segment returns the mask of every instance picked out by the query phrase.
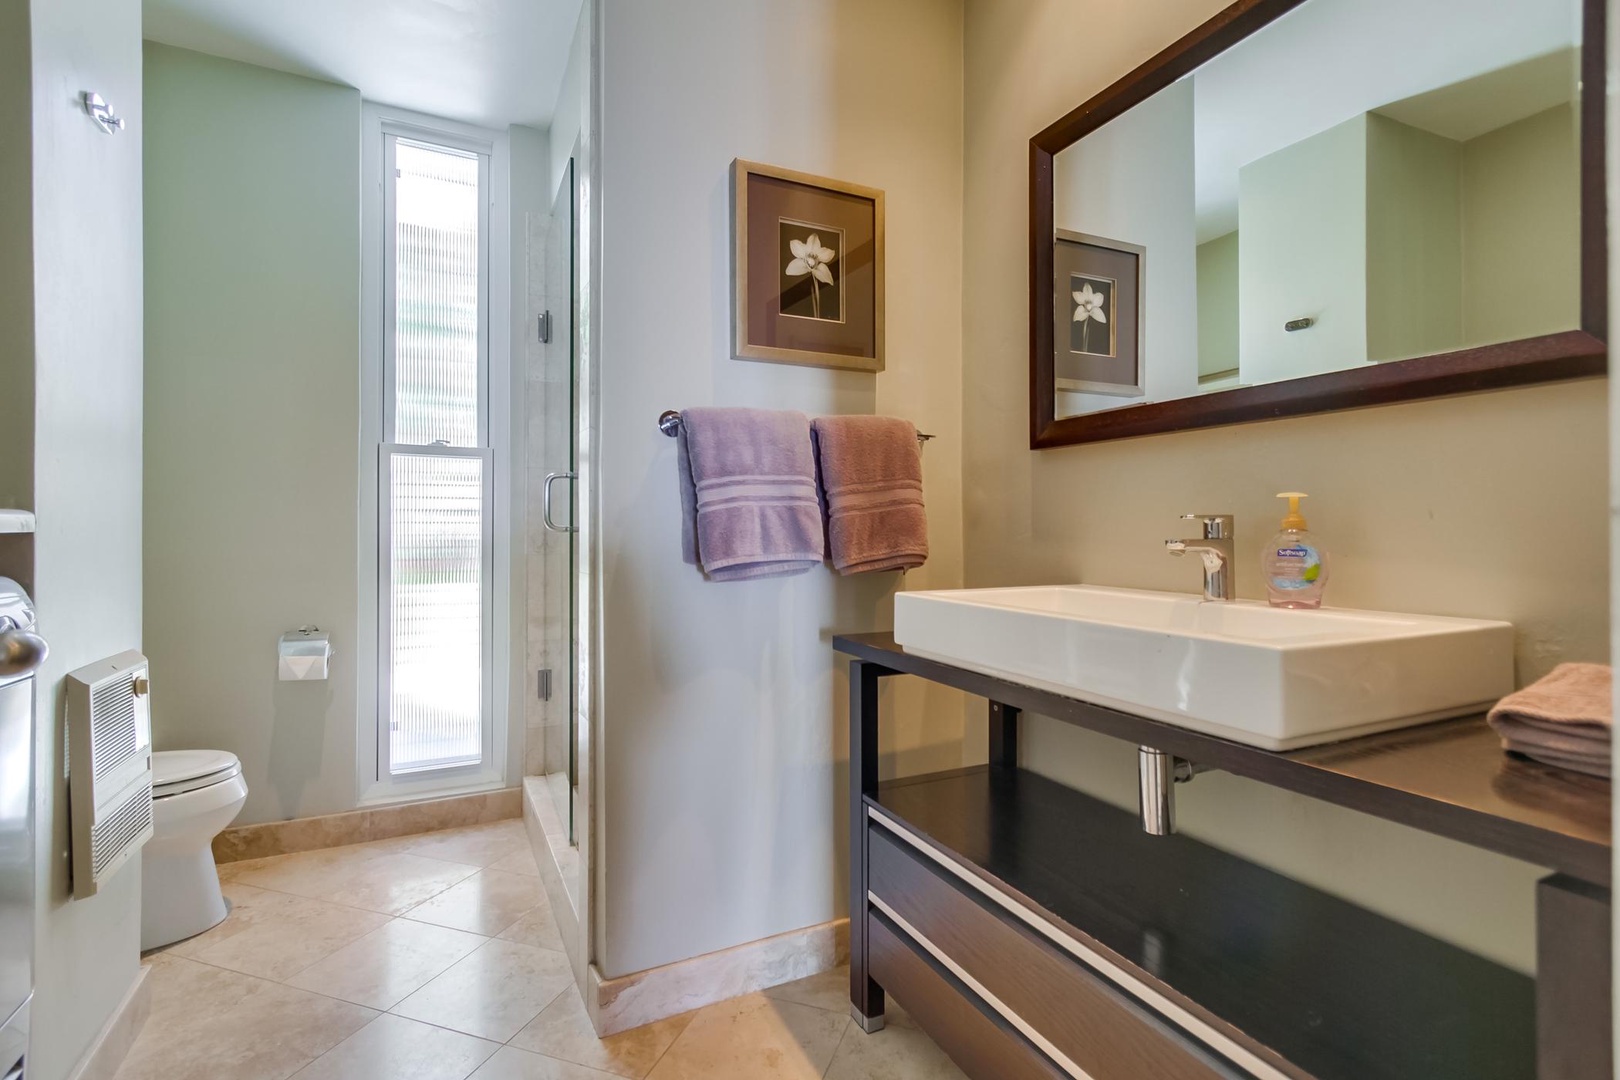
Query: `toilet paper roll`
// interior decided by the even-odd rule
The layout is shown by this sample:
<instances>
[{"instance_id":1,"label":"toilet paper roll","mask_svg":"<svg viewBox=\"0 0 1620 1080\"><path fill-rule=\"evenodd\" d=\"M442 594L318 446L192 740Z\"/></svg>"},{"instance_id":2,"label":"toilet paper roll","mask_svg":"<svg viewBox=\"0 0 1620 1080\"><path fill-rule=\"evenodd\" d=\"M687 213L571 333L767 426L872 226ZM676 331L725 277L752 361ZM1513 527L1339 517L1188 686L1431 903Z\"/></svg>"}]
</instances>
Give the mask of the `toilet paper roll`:
<instances>
[{"instance_id":1,"label":"toilet paper roll","mask_svg":"<svg viewBox=\"0 0 1620 1080\"><path fill-rule=\"evenodd\" d=\"M328 634L317 630L302 630L282 634L278 649L278 673L280 681L299 681L324 680L328 678L329 663L333 654Z\"/></svg>"}]
</instances>

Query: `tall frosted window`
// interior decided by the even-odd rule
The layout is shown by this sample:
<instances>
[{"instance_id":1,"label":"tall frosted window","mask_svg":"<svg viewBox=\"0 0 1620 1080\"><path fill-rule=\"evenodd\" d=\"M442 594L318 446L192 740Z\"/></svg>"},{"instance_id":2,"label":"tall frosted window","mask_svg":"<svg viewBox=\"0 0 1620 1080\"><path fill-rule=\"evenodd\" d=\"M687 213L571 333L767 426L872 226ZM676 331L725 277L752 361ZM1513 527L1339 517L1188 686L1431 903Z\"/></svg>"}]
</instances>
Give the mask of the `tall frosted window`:
<instances>
[{"instance_id":1,"label":"tall frosted window","mask_svg":"<svg viewBox=\"0 0 1620 1080\"><path fill-rule=\"evenodd\" d=\"M475 457L437 457L397 452L390 457L390 573L393 590L391 619L390 760L395 772L480 761L482 755L484 528L483 462Z\"/></svg>"},{"instance_id":2,"label":"tall frosted window","mask_svg":"<svg viewBox=\"0 0 1620 1080\"><path fill-rule=\"evenodd\" d=\"M491 529L490 458L485 402L488 348L487 154L388 134L386 276L391 286L385 314L385 416L379 492L382 504L384 598L381 756L390 774L479 765L491 751L489 727Z\"/></svg>"},{"instance_id":3,"label":"tall frosted window","mask_svg":"<svg viewBox=\"0 0 1620 1080\"><path fill-rule=\"evenodd\" d=\"M395 443L427 445L439 441L452 446L479 446L481 267L479 157L397 140L395 162L395 327L394 350Z\"/></svg>"}]
</instances>

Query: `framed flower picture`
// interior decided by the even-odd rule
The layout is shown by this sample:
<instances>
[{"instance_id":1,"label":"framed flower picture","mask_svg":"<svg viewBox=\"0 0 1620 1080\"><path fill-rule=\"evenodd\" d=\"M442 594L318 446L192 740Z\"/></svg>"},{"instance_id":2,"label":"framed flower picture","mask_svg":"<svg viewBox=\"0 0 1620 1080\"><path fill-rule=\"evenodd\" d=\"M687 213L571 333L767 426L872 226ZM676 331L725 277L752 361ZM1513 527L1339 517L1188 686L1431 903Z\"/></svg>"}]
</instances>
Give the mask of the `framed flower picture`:
<instances>
[{"instance_id":1,"label":"framed flower picture","mask_svg":"<svg viewBox=\"0 0 1620 1080\"><path fill-rule=\"evenodd\" d=\"M733 166L734 253L733 274L733 354L735 358L876 372L884 369L884 196L883 191L738 159Z\"/></svg>"},{"instance_id":2,"label":"framed flower picture","mask_svg":"<svg viewBox=\"0 0 1620 1080\"><path fill-rule=\"evenodd\" d=\"M1144 392L1143 352L1145 247L1132 244L1058 229L1054 245L1055 330L1054 339L1056 386L1060 390L1124 397L1141 397Z\"/></svg>"}]
</instances>

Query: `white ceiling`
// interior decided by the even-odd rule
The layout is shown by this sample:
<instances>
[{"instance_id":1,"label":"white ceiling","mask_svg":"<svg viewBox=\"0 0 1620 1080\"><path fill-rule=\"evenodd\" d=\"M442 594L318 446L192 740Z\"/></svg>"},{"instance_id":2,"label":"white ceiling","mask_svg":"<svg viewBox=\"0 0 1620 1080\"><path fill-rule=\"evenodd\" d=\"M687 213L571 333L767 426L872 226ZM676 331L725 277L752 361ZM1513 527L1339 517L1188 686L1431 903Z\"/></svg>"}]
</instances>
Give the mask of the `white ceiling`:
<instances>
[{"instance_id":1,"label":"white ceiling","mask_svg":"<svg viewBox=\"0 0 1620 1080\"><path fill-rule=\"evenodd\" d=\"M489 127L520 124L545 128L550 123L582 0L144 0L144 35L152 40L356 87L369 100Z\"/></svg>"}]
</instances>

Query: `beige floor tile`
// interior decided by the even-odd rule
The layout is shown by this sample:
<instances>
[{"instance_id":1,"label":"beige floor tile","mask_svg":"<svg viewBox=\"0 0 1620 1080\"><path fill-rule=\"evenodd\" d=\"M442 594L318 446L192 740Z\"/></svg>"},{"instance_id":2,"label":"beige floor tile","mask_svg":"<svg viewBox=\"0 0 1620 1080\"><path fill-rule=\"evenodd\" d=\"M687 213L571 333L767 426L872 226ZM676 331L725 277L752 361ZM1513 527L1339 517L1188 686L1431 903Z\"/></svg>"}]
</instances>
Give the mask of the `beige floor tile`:
<instances>
[{"instance_id":1,"label":"beige floor tile","mask_svg":"<svg viewBox=\"0 0 1620 1080\"><path fill-rule=\"evenodd\" d=\"M839 1046L825 1075L826 1080L966 1080L965 1074L921 1031L913 1027L892 1025L869 1036L852 1023Z\"/></svg>"},{"instance_id":2,"label":"beige floor tile","mask_svg":"<svg viewBox=\"0 0 1620 1080\"><path fill-rule=\"evenodd\" d=\"M762 991L765 995L777 1000L789 1001L847 1015L851 1004L849 967L845 965L807 978L784 984Z\"/></svg>"},{"instance_id":3,"label":"beige floor tile","mask_svg":"<svg viewBox=\"0 0 1620 1080\"><path fill-rule=\"evenodd\" d=\"M385 1013L295 1074L297 1080L463 1080L499 1049L499 1044Z\"/></svg>"},{"instance_id":4,"label":"beige floor tile","mask_svg":"<svg viewBox=\"0 0 1620 1080\"><path fill-rule=\"evenodd\" d=\"M691 1021L690 1013L599 1040L592 1028L579 993L570 990L560 995L533 1021L512 1039L510 1045L636 1080L645 1077Z\"/></svg>"},{"instance_id":5,"label":"beige floor tile","mask_svg":"<svg viewBox=\"0 0 1620 1080\"><path fill-rule=\"evenodd\" d=\"M539 878L484 868L404 913L405 918L494 937L545 901Z\"/></svg>"},{"instance_id":6,"label":"beige floor tile","mask_svg":"<svg viewBox=\"0 0 1620 1080\"><path fill-rule=\"evenodd\" d=\"M206 933L175 946L174 953L212 965L283 982L350 943L378 929L388 921L387 915L300 896L258 889L232 881L224 886L233 908L222 923Z\"/></svg>"},{"instance_id":7,"label":"beige floor tile","mask_svg":"<svg viewBox=\"0 0 1620 1080\"><path fill-rule=\"evenodd\" d=\"M502 939L561 952L566 950L548 901L544 902L497 935Z\"/></svg>"},{"instance_id":8,"label":"beige floor tile","mask_svg":"<svg viewBox=\"0 0 1620 1080\"><path fill-rule=\"evenodd\" d=\"M449 862L408 854L388 854L367 862L344 884L324 897L332 901L390 914L399 915L477 872L477 868L467 864Z\"/></svg>"},{"instance_id":9,"label":"beige floor tile","mask_svg":"<svg viewBox=\"0 0 1620 1080\"><path fill-rule=\"evenodd\" d=\"M562 992L574 986L572 973L565 954L500 940L491 940L393 1008L393 1013L503 1043L512 1038Z\"/></svg>"},{"instance_id":10,"label":"beige floor tile","mask_svg":"<svg viewBox=\"0 0 1620 1080\"><path fill-rule=\"evenodd\" d=\"M825 1010L755 994L701 1009L653 1070L649 1080L819 1080L828 1066L849 1022L848 1018Z\"/></svg>"},{"instance_id":11,"label":"beige floor tile","mask_svg":"<svg viewBox=\"0 0 1620 1080\"><path fill-rule=\"evenodd\" d=\"M402 919L390 919L382 927L344 947L289 980L290 985L378 1009L389 1009L482 945L486 939L475 934Z\"/></svg>"},{"instance_id":12,"label":"beige floor tile","mask_svg":"<svg viewBox=\"0 0 1620 1080\"><path fill-rule=\"evenodd\" d=\"M617 1080L613 1075L508 1046L500 1050L473 1075L469 1080Z\"/></svg>"},{"instance_id":13,"label":"beige floor tile","mask_svg":"<svg viewBox=\"0 0 1620 1080\"><path fill-rule=\"evenodd\" d=\"M262 888L314 897L331 890L343 881L345 875L381 854L361 844L310 851L221 864L218 869L222 881L236 881Z\"/></svg>"},{"instance_id":14,"label":"beige floor tile","mask_svg":"<svg viewBox=\"0 0 1620 1080\"><path fill-rule=\"evenodd\" d=\"M375 1011L165 953L152 960L152 1013L117 1075L121 1080L282 1080L354 1033L378 1015Z\"/></svg>"},{"instance_id":15,"label":"beige floor tile","mask_svg":"<svg viewBox=\"0 0 1620 1080\"><path fill-rule=\"evenodd\" d=\"M371 845L355 845L228 864L221 871L229 880L261 888L397 915L477 872L476 866L376 848Z\"/></svg>"},{"instance_id":16,"label":"beige floor tile","mask_svg":"<svg viewBox=\"0 0 1620 1080\"><path fill-rule=\"evenodd\" d=\"M492 869L538 877L539 869L533 851L525 837L523 845L520 849L490 864L489 868Z\"/></svg>"},{"instance_id":17,"label":"beige floor tile","mask_svg":"<svg viewBox=\"0 0 1620 1080\"><path fill-rule=\"evenodd\" d=\"M832 970L765 990L764 995L780 1000L791 1001L845 1015L850 1013L851 1005L849 965L845 964ZM889 1026L916 1027L915 1021L890 995L886 1001L885 1021Z\"/></svg>"},{"instance_id":18,"label":"beige floor tile","mask_svg":"<svg viewBox=\"0 0 1620 1080\"><path fill-rule=\"evenodd\" d=\"M369 846L381 850L400 852L447 861L479 866L488 866L526 848L528 843L521 818L395 838L375 842Z\"/></svg>"}]
</instances>

